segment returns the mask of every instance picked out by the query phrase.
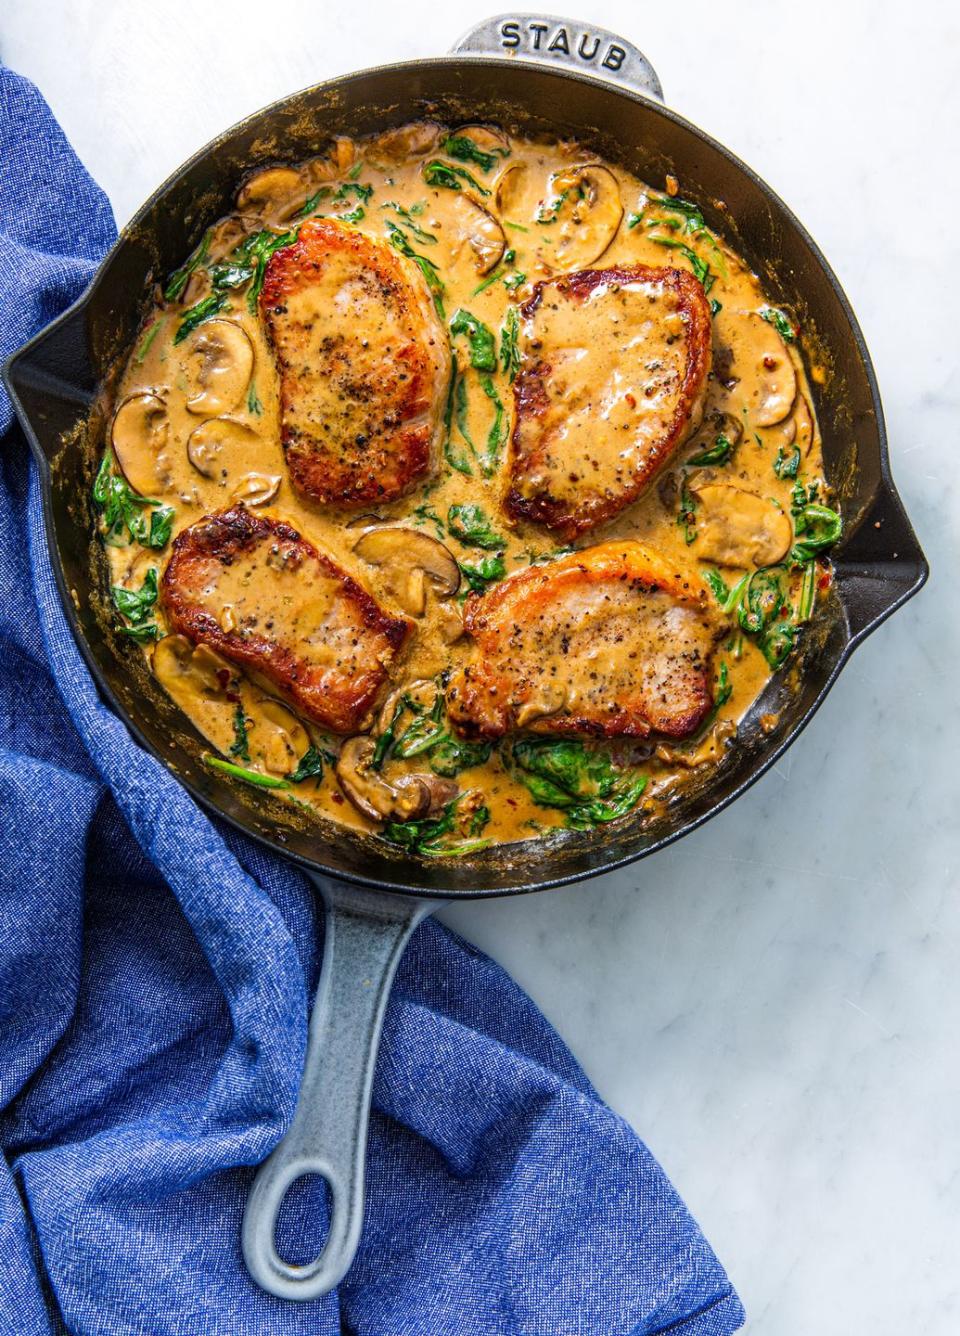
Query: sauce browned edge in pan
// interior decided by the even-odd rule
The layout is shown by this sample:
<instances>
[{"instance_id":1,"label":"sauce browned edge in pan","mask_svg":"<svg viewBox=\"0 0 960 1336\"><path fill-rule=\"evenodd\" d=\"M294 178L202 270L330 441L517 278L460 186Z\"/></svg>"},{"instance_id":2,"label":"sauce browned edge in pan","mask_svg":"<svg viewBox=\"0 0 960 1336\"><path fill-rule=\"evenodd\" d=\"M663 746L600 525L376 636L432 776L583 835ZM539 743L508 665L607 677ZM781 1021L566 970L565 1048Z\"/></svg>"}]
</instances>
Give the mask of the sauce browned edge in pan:
<instances>
[{"instance_id":1,"label":"sauce browned edge in pan","mask_svg":"<svg viewBox=\"0 0 960 1336\"><path fill-rule=\"evenodd\" d=\"M446 897L517 894L585 879L654 853L724 808L770 767L807 724L857 644L922 586L929 570L892 482L880 400L870 360L853 312L825 260L799 222L759 178L721 145L659 103L657 76L632 44L596 28L544 17L505 15L474 28L460 46L495 54L443 57L370 69L303 91L253 115L200 150L153 195L121 234L84 297L9 360L2 375L38 465L51 563L68 621L101 692L133 734L209 811L301 866L314 880L328 908L322 978L312 1015L305 1075L292 1127L257 1176L244 1221L243 1250L254 1280L281 1298L312 1299L335 1287L350 1265L360 1237L367 1120L379 1032L395 968L414 926ZM837 578L798 654L770 684L741 728L738 744L703 786L688 790L662 826L644 828L629 818L612 829L559 836L444 864L392 854L382 843L298 817L289 807L214 775L200 761L202 742L144 670L135 648L112 632L103 608L101 570L88 500L103 430L103 386L116 373L144 314L139 296L195 245L208 223L228 210L238 179L253 166L311 156L331 134L362 135L425 116L450 123L492 121L536 135L574 136L652 183L673 172L714 228L730 238L773 294L799 321L806 347L829 372L824 385L813 385L827 471L844 517L844 536L833 556ZM278 1257L273 1237L277 1212L289 1184L306 1173L319 1173L330 1183L331 1223L323 1253L310 1265L293 1267ZM591 51L596 36L598 58L615 49L603 78L578 51ZM566 34L544 64L542 54L560 25ZM769 735L760 725L761 714L778 717Z\"/></svg>"}]
</instances>

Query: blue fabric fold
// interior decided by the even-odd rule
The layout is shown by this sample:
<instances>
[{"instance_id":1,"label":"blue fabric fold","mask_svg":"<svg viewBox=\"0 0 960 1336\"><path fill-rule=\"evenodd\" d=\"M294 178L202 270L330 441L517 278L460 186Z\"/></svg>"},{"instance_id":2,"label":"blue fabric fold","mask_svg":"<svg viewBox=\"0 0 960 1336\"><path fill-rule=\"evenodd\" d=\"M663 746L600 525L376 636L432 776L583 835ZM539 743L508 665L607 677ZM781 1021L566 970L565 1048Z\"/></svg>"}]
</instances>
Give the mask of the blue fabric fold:
<instances>
[{"instance_id":1,"label":"blue fabric fold","mask_svg":"<svg viewBox=\"0 0 960 1336\"><path fill-rule=\"evenodd\" d=\"M45 549L36 472L0 391L0 758L0 1329L18 1336L177 1336L353 1333L357 1336L623 1336L662 1332L722 1336L740 1327L743 1312L724 1271L670 1183L635 1133L602 1103L558 1037L502 970L454 935L429 921L416 934L401 967L387 1017L374 1091L365 1229L357 1261L337 1293L306 1305L277 1301L253 1286L239 1256L239 1225L252 1173L289 1124L303 1062L308 1007L319 969L322 926L314 894L300 872L203 814L101 701L64 621ZM0 352L4 357L80 294L115 233L111 212L31 83L0 67ZM323 1193L304 1188L286 1206L281 1240L289 1256L320 1241L327 1215Z\"/></svg>"}]
</instances>

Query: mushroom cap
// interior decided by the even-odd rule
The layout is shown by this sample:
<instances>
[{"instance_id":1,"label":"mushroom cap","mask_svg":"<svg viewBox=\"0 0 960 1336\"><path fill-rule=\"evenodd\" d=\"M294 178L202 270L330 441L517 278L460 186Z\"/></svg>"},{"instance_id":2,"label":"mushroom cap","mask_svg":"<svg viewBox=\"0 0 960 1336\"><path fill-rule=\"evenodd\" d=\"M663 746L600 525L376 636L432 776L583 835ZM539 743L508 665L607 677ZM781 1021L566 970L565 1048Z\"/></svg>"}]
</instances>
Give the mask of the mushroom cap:
<instances>
[{"instance_id":1,"label":"mushroom cap","mask_svg":"<svg viewBox=\"0 0 960 1336\"><path fill-rule=\"evenodd\" d=\"M454 258L466 247L474 268L479 275L483 276L489 273L499 264L506 248L506 236L500 223L470 194L463 191L447 202L455 217L457 239L454 244Z\"/></svg>"},{"instance_id":2,"label":"mushroom cap","mask_svg":"<svg viewBox=\"0 0 960 1336\"><path fill-rule=\"evenodd\" d=\"M774 327L757 312L748 312L744 317L748 324L749 336L735 346L733 373L740 382L739 389L745 400L749 424L765 428L779 423L790 413L797 395L797 379L793 361L783 340Z\"/></svg>"},{"instance_id":3,"label":"mushroom cap","mask_svg":"<svg viewBox=\"0 0 960 1336\"><path fill-rule=\"evenodd\" d=\"M217 481L224 487L248 472L247 465L255 459L260 440L258 434L246 425L228 418L211 418L197 426L188 438L187 453L190 463L204 477Z\"/></svg>"},{"instance_id":4,"label":"mushroom cap","mask_svg":"<svg viewBox=\"0 0 960 1336\"><path fill-rule=\"evenodd\" d=\"M376 744L369 735L359 735L349 739L343 744L336 765L336 777L344 794L362 814L374 821L395 820L405 821L419 819L430 810L432 799L431 789L423 777L413 774L402 775L389 783L372 765Z\"/></svg>"},{"instance_id":5,"label":"mushroom cap","mask_svg":"<svg viewBox=\"0 0 960 1336\"><path fill-rule=\"evenodd\" d=\"M552 181L552 187L558 200L568 191L567 199L559 206L555 263L563 269L572 270L582 268L596 261L608 248L619 228L623 213L619 184L614 174L604 165L593 163L556 173ZM569 195L573 191L578 192L571 206Z\"/></svg>"},{"instance_id":6,"label":"mushroom cap","mask_svg":"<svg viewBox=\"0 0 960 1336\"><path fill-rule=\"evenodd\" d=\"M230 320L218 319L205 322L196 329L186 342L184 350L183 367L190 389L185 405L191 413L208 416L229 412L239 403L249 384L254 364L254 350L249 337L239 325Z\"/></svg>"},{"instance_id":7,"label":"mushroom cap","mask_svg":"<svg viewBox=\"0 0 960 1336\"><path fill-rule=\"evenodd\" d=\"M415 616L422 616L426 605L426 583L430 584L438 597L447 597L456 593L460 585L460 571L455 559L444 544L419 530L395 526L381 526L367 529L354 545L354 552L367 563L382 570L382 584L405 611Z\"/></svg>"},{"instance_id":8,"label":"mushroom cap","mask_svg":"<svg viewBox=\"0 0 960 1336\"><path fill-rule=\"evenodd\" d=\"M135 492L145 496L151 496L164 489L170 477L164 451L169 439L169 423L165 406L161 398L155 394L147 392L130 396L120 404L115 414L111 429L111 443L114 456L125 478Z\"/></svg>"},{"instance_id":9,"label":"mushroom cap","mask_svg":"<svg viewBox=\"0 0 960 1336\"><path fill-rule=\"evenodd\" d=\"M419 121L410 123L382 133L370 144L370 154L373 159L380 158L393 162L399 162L410 156L426 154L434 150L439 134L439 127L435 122Z\"/></svg>"},{"instance_id":10,"label":"mushroom cap","mask_svg":"<svg viewBox=\"0 0 960 1336\"><path fill-rule=\"evenodd\" d=\"M267 504L277 495L281 482L281 476L252 472L241 478L231 493L231 500L252 507Z\"/></svg>"},{"instance_id":11,"label":"mushroom cap","mask_svg":"<svg viewBox=\"0 0 960 1336\"><path fill-rule=\"evenodd\" d=\"M301 722L289 709L271 696L261 694L250 702L249 713L253 720L251 744L255 746L265 769L276 775L286 775L296 768L299 759L310 746L310 738Z\"/></svg>"},{"instance_id":12,"label":"mushroom cap","mask_svg":"<svg viewBox=\"0 0 960 1336\"><path fill-rule=\"evenodd\" d=\"M272 205L281 202L297 192L303 193L303 179L300 172L288 166L274 166L259 171L248 177L238 192L236 199L238 209L257 208L265 204Z\"/></svg>"},{"instance_id":13,"label":"mushroom cap","mask_svg":"<svg viewBox=\"0 0 960 1336\"><path fill-rule=\"evenodd\" d=\"M790 549L793 539L793 528L789 517L769 499L731 484L710 482L699 486L690 484L699 502L696 517L695 553L698 558L712 561L718 565L745 569L751 566L766 566L779 563Z\"/></svg>"}]
</instances>

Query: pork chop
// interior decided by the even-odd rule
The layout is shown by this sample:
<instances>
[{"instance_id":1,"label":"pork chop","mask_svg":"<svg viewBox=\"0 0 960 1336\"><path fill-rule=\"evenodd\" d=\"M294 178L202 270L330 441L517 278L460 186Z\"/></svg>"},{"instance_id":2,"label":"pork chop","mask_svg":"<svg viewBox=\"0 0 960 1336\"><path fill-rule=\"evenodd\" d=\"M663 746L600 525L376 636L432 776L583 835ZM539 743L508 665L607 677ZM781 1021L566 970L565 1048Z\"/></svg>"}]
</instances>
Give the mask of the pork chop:
<instances>
[{"instance_id":1,"label":"pork chop","mask_svg":"<svg viewBox=\"0 0 960 1336\"><path fill-rule=\"evenodd\" d=\"M303 715L335 733L352 734L364 725L395 659L413 629L409 620L389 614L341 568L284 522L237 507L204 518L178 534L161 582L161 602L172 629L267 679Z\"/></svg>"},{"instance_id":2,"label":"pork chop","mask_svg":"<svg viewBox=\"0 0 960 1336\"><path fill-rule=\"evenodd\" d=\"M281 438L292 483L301 494L316 502L351 506L393 500L431 472L437 459L450 369L449 341L421 275L393 247L340 222L324 218L302 224L297 241L275 252L268 265L259 305L277 361L280 381Z\"/></svg>"},{"instance_id":3,"label":"pork chop","mask_svg":"<svg viewBox=\"0 0 960 1336\"><path fill-rule=\"evenodd\" d=\"M655 551L631 540L598 545L513 574L481 595L472 595L465 605L464 627L475 643L472 663L452 675L447 692L447 709L452 722L465 735L493 740L515 729L583 737L644 737L653 732L680 739L695 732L712 708L712 654L721 629L707 617L705 594L697 578L681 571Z\"/></svg>"},{"instance_id":4,"label":"pork chop","mask_svg":"<svg viewBox=\"0 0 960 1336\"><path fill-rule=\"evenodd\" d=\"M711 358L711 314L702 285L686 270L638 266L575 272L535 284L533 296L521 307L520 371L514 383L515 413L506 508L513 517L531 519L572 540L617 514L641 495L700 421Z\"/></svg>"}]
</instances>

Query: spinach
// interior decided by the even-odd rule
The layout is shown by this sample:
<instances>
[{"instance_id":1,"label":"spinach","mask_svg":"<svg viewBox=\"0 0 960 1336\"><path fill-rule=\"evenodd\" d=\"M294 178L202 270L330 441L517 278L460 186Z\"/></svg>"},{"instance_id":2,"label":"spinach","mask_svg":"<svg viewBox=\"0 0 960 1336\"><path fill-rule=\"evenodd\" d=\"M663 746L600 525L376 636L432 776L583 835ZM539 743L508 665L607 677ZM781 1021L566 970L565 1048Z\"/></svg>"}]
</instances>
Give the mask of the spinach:
<instances>
[{"instance_id":1,"label":"spinach","mask_svg":"<svg viewBox=\"0 0 960 1336\"><path fill-rule=\"evenodd\" d=\"M377 740L370 766L375 770L380 771L394 743L397 725L407 706L406 697L401 697L397 702L390 720Z\"/></svg>"},{"instance_id":2,"label":"spinach","mask_svg":"<svg viewBox=\"0 0 960 1336\"><path fill-rule=\"evenodd\" d=\"M483 558L476 564L458 562L459 569L466 580L471 591L475 593L483 593L489 585L503 579L507 573L502 553Z\"/></svg>"},{"instance_id":3,"label":"spinach","mask_svg":"<svg viewBox=\"0 0 960 1336\"><path fill-rule=\"evenodd\" d=\"M168 301L176 301L181 297L193 272L205 261L209 252L211 230L207 230L197 248L183 265L172 274L163 293L164 299Z\"/></svg>"},{"instance_id":4,"label":"spinach","mask_svg":"<svg viewBox=\"0 0 960 1336\"><path fill-rule=\"evenodd\" d=\"M508 291L512 292L523 285L526 281L526 274L518 271L504 278L503 281L504 286Z\"/></svg>"},{"instance_id":5,"label":"spinach","mask_svg":"<svg viewBox=\"0 0 960 1336\"><path fill-rule=\"evenodd\" d=\"M420 243L431 245L437 244L438 238L433 234L428 232L419 226L415 219L413 212L394 202L388 202L380 206L381 209L390 209L396 212L402 223Z\"/></svg>"},{"instance_id":6,"label":"spinach","mask_svg":"<svg viewBox=\"0 0 960 1336\"><path fill-rule=\"evenodd\" d=\"M441 150L458 161L475 163L483 172L489 172L497 162L497 158L509 156L510 150L499 148L491 152L482 151L468 136L452 134L446 137L441 144Z\"/></svg>"},{"instance_id":7,"label":"spinach","mask_svg":"<svg viewBox=\"0 0 960 1336\"><path fill-rule=\"evenodd\" d=\"M314 777L318 782L322 779L324 771L324 759L332 764L335 760L333 753L322 751L312 744L300 759L296 768L288 777L290 783L300 783Z\"/></svg>"},{"instance_id":8,"label":"spinach","mask_svg":"<svg viewBox=\"0 0 960 1336\"><path fill-rule=\"evenodd\" d=\"M158 595L158 577L156 568L152 567L147 572L141 589L137 591L115 586L112 590L113 600L119 612L131 622L142 622L156 604Z\"/></svg>"},{"instance_id":9,"label":"spinach","mask_svg":"<svg viewBox=\"0 0 960 1336\"><path fill-rule=\"evenodd\" d=\"M784 447L780 445L773 466L774 473L781 479L796 478L801 462L801 450L795 446L789 454L784 454Z\"/></svg>"},{"instance_id":10,"label":"spinach","mask_svg":"<svg viewBox=\"0 0 960 1336\"><path fill-rule=\"evenodd\" d=\"M504 549L507 541L492 529L490 521L481 506L474 504L451 505L448 511L447 522L450 534L464 544L488 550Z\"/></svg>"},{"instance_id":11,"label":"spinach","mask_svg":"<svg viewBox=\"0 0 960 1336\"><path fill-rule=\"evenodd\" d=\"M836 511L819 503L811 502L794 511L795 542L790 554L790 561L796 564L804 564L812 558L835 544L842 534L842 518Z\"/></svg>"},{"instance_id":12,"label":"spinach","mask_svg":"<svg viewBox=\"0 0 960 1336\"><path fill-rule=\"evenodd\" d=\"M722 303L713 297L710 301L710 306L711 316L714 317L723 309Z\"/></svg>"},{"instance_id":13,"label":"spinach","mask_svg":"<svg viewBox=\"0 0 960 1336\"><path fill-rule=\"evenodd\" d=\"M686 463L690 466L722 464L728 461L732 453L733 445L724 434L720 433L716 437L713 445L706 448L688 459Z\"/></svg>"},{"instance_id":14,"label":"spinach","mask_svg":"<svg viewBox=\"0 0 960 1336\"><path fill-rule=\"evenodd\" d=\"M484 476L491 476L495 468L504 439L505 408L490 374L498 369L495 337L490 329L469 312L461 308L455 314L450 325L452 336L465 335L468 341L470 366L479 372L479 382L482 390L494 405L494 417L488 433L485 453L479 460ZM461 377L458 382L455 401L457 427L461 435L477 456L477 451L466 426L467 401L465 381Z\"/></svg>"},{"instance_id":15,"label":"spinach","mask_svg":"<svg viewBox=\"0 0 960 1336\"><path fill-rule=\"evenodd\" d=\"M160 639L159 627L154 623L146 623L138 625L119 627L119 632L137 643L142 645L155 642Z\"/></svg>"},{"instance_id":16,"label":"spinach","mask_svg":"<svg viewBox=\"0 0 960 1336\"><path fill-rule=\"evenodd\" d=\"M305 218L316 210L319 204L332 195L332 187L325 185L321 185L315 193L307 198L301 208L293 217L299 219Z\"/></svg>"},{"instance_id":17,"label":"spinach","mask_svg":"<svg viewBox=\"0 0 960 1336\"><path fill-rule=\"evenodd\" d=\"M692 232L708 231L708 229L699 206L678 196L668 196L651 201L660 209L681 214L685 219L685 230Z\"/></svg>"},{"instance_id":18,"label":"spinach","mask_svg":"<svg viewBox=\"0 0 960 1336\"><path fill-rule=\"evenodd\" d=\"M681 483L679 500L680 504L680 509L677 519L677 524L682 530L686 544L689 545L693 543L696 537L696 510L699 503L697 497L689 491L686 475L684 474Z\"/></svg>"},{"instance_id":19,"label":"spinach","mask_svg":"<svg viewBox=\"0 0 960 1336\"><path fill-rule=\"evenodd\" d=\"M471 446L465 430L466 402L466 388L454 365L452 371L444 418L445 432L444 455L451 467L467 476L472 476L472 469L466 454L455 450L453 442L452 431L454 408L457 407L457 423L458 429Z\"/></svg>"},{"instance_id":20,"label":"spinach","mask_svg":"<svg viewBox=\"0 0 960 1336\"><path fill-rule=\"evenodd\" d=\"M629 213L627 217L627 228L631 230L637 226L642 221L645 208L639 211Z\"/></svg>"},{"instance_id":21,"label":"spinach","mask_svg":"<svg viewBox=\"0 0 960 1336\"><path fill-rule=\"evenodd\" d=\"M270 260L276 252L296 242L299 234L299 229L278 233L265 229L244 238L234 249L232 255L245 267L252 268L252 281L247 293L247 304L251 313L256 314L258 298L263 287L266 270Z\"/></svg>"},{"instance_id":22,"label":"spinach","mask_svg":"<svg viewBox=\"0 0 960 1336\"><path fill-rule=\"evenodd\" d=\"M782 310L767 306L760 311L761 318L772 325L786 342L793 344L796 340L796 328L790 320Z\"/></svg>"},{"instance_id":23,"label":"spinach","mask_svg":"<svg viewBox=\"0 0 960 1336\"><path fill-rule=\"evenodd\" d=\"M408 759L429 750L445 736L445 729L441 721L444 705L444 695L438 683L434 704L430 711L419 711L418 715L397 741L394 748L394 754L402 759ZM404 697L404 701L408 706L414 703Z\"/></svg>"},{"instance_id":24,"label":"spinach","mask_svg":"<svg viewBox=\"0 0 960 1336\"><path fill-rule=\"evenodd\" d=\"M455 336L463 334L468 339L470 364L476 370L494 373L497 369L497 362L495 338L490 329L465 309L460 308L455 313L450 323L451 334Z\"/></svg>"},{"instance_id":25,"label":"spinach","mask_svg":"<svg viewBox=\"0 0 960 1336\"><path fill-rule=\"evenodd\" d=\"M650 240L659 245L679 250L689 261L695 276L704 288L704 292L708 294L716 281L716 276L712 274L709 263L701 257L686 243L676 238L651 236Z\"/></svg>"},{"instance_id":26,"label":"spinach","mask_svg":"<svg viewBox=\"0 0 960 1336\"><path fill-rule=\"evenodd\" d=\"M423 170L424 180L431 186L440 187L456 191L461 191L462 187L459 181L464 180L469 184L482 196L489 196L491 192L483 186L468 172L464 169L452 166L439 160L435 159L424 165Z\"/></svg>"},{"instance_id":27,"label":"spinach","mask_svg":"<svg viewBox=\"0 0 960 1336\"><path fill-rule=\"evenodd\" d=\"M138 366L142 364L164 321L162 317L155 319L141 342L135 356L135 362Z\"/></svg>"},{"instance_id":28,"label":"spinach","mask_svg":"<svg viewBox=\"0 0 960 1336\"><path fill-rule=\"evenodd\" d=\"M763 633L779 612L785 601L785 597L781 579L784 567L766 567L753 572L748 579L744 597L738 609L738 620L741 628L749 634L756 635Z\"/></svg>"},{"instance_id":29,"label":"spinach","mask_svg":"<svg viewBox=\"0 0 960 1336\"><path fill-rule=\"evenodd\" d=\"M382 833L385 839L404 848L410 852L430 857L441 856L461 856L478 851L488 846L489 840L473 838L451 842L442 839L456 828L457 806L462 799L463 794L446 805L439 817L406 822L388 822L384 827ZM489 809L481 805L471 814L466 823L466 835L478 836L489 820Z\"/></svg>"},{"instance_id":30,"label":"spinach","mask_svg":"<svg viewBox=\"0 0 960 1336\"><path fill-rule=\"evenodd\" d=\"M436 512L434 508L424 503L414 508L413 513L415 517L414 523L420 527L430 522L435 526L437 539L442 539L445 534L445 527L441 518Z\"/></svg>"},{"instance_id":31,"label":"spinach","mask_svg":"<svg viewBox=\"0 0 960 1336\"><path fill-rule=\"evenodd\" d=\"M721 665L716 685L713 711L714 715L729 699L732 694L732 685L729 679L729 669L725 660Z\"/></svg>"},{"instance_id":32,"label":"spinach","mask_svg":"<svg viewBox=\"0 0 960 1336\"><path fill-rule=\"evenodd\" d=\"M749 575L745 575L730 589L716 570L708 569L705 573L704 578L724 614L728 614L732 612L738 607L749 580Z\"/></svg>"},{"instance_id":33,"label":"spinach","mask_svg":"<svg viewBox=\"0 0 960 1336\"><path fill-rule=\"evenodd\" d=\"M780 668L791 652L796 641L797 627L786 621L780 621L771 626L759 639L757 643L772 670Z\"/></svg>"},{"instance_id":34,"label":"spinach","mask_svg":"<svg viewBox=\"0 0 960 1336\"><path fill-rule=\"evenodd\" d=\"M179 344L195 330L199 325L218 314L227 305L227 297L221 292L213 292L186 311L178 327L173 340L174 344Z\"/></svg>"},{"instance_id":35,"label":"spinach","mask_svg":"<svg viewBox=\"0 0 960 1336\"><path fill-rule=\"evenodd\" d=\"M437 265L425 257L414 251L405 233L394 223L387 221L387 227L391 244L402 254L413 261L421 271L431 291L438 314L441 319L445 319L443 296L446 290L445 285L440 277Z\"/></svg>"},{"instance_id":36,"label":"spinach","mask_svg":"<svg viewBox=\"0 0 960 1336\"><path fill-rule=\"evenodd\" d=\"M506 374L510 383L514 381L519 370L520 364L520 357L518 345L519 323L519 315L516 306L512 305L508 308L500 336L500 355L502 371Z\"/></svg>"},{"instance_id":37,"label":"spinach","mask_svg":"<svg viewBox=\"0 0 960 1336\"><path fill-rule=\"evenodd\" d=\"M247 400L247 408L250 413L257 415L261 415L263 411L263 406L257 394L255 379L251 379L248 391Z\"/></svg>"},{"instance_id":38,"label":"spinach","mask_svg":"<svg viewBox=\"0 0 960 1336\"><path fill-rule=\"evenodd\" d=\"M112 546L125 546L127 541L158 551L165 546L171 536L174 511L154 499L142 497L133 491L122 475L113 471L113 458L109 449L103 457L92 490L93 503L101 512L102 530L105 542ZM144 510L151 509L149 526Z\"/></svg>"},{"instance_id":39,"label":"spinach","mask_svg":"<svg viewBox=\"0 0 960 1336\"><path fill-rule=\"evenodd\" d=\"M248 762L250 761L248 726L249 721L245 714L242 703L238 701L236 705L233 719L234 741L229 749L229 755L236 757L241 760Z\"/></svg>"},{"instance_id":40,"label":"spinach","mask_svg":"<svg viewBox=\"0 0 960 1336\"><path fill-rule=\"evenodd\" d=\"M807 621L812 616L816 594L816 562L811 560L805 565L796 617L798 624Z\"/></svg>"},{"instance_id":41,"label":"spinach","mask_svg":"<svg viewBox=\"0 0 960 1336\"><path fill-rule=\"evenodd\" d=\"M254 786L272 789L286 789L290 787L288 781L255 771L247 769L207 753L201 758L208 767L244 781Z\"/></svg>"},{"instance_id":42,"label":"spinach","mask_svg":"<svg viewBox=\"0 0 960 1336\"><path fill-rule=\"evenodd\" d=\"M546 226L556 223L563 205L570 194L572 188L568 188L560 193L550 205L539 207L535 220L538 224ZM579 194L582 199L582 188L578 187Z\"/></svg>"},{"instance_id":43,"label":"spinach","mask_svg":"<svg viewBox=\"0 0 960 1336\"><path fill-rule=\"evenodd\" d=\"M430 750L429 761L432 770L440 776L450 778L457 776L461 771L483 764L489 759L492 748L490 743L469 743L448 735L439 740Z\"/></svg>"},{"instance_id":44,"label":"spinach","mask_svg":"<svg viewBox=\"0 0 960 1336\"><path fill-rule=\"evenodd\" d=\"M647 777L614 766L608 752L600 749L590 750L580 741L522 738L513 742L507 753L508 764L513 765L515 776L526 786L536 804L563 810L568 827L584 830L618 819L636 806L647 784Z\"/></svg>"}]
</instances>

